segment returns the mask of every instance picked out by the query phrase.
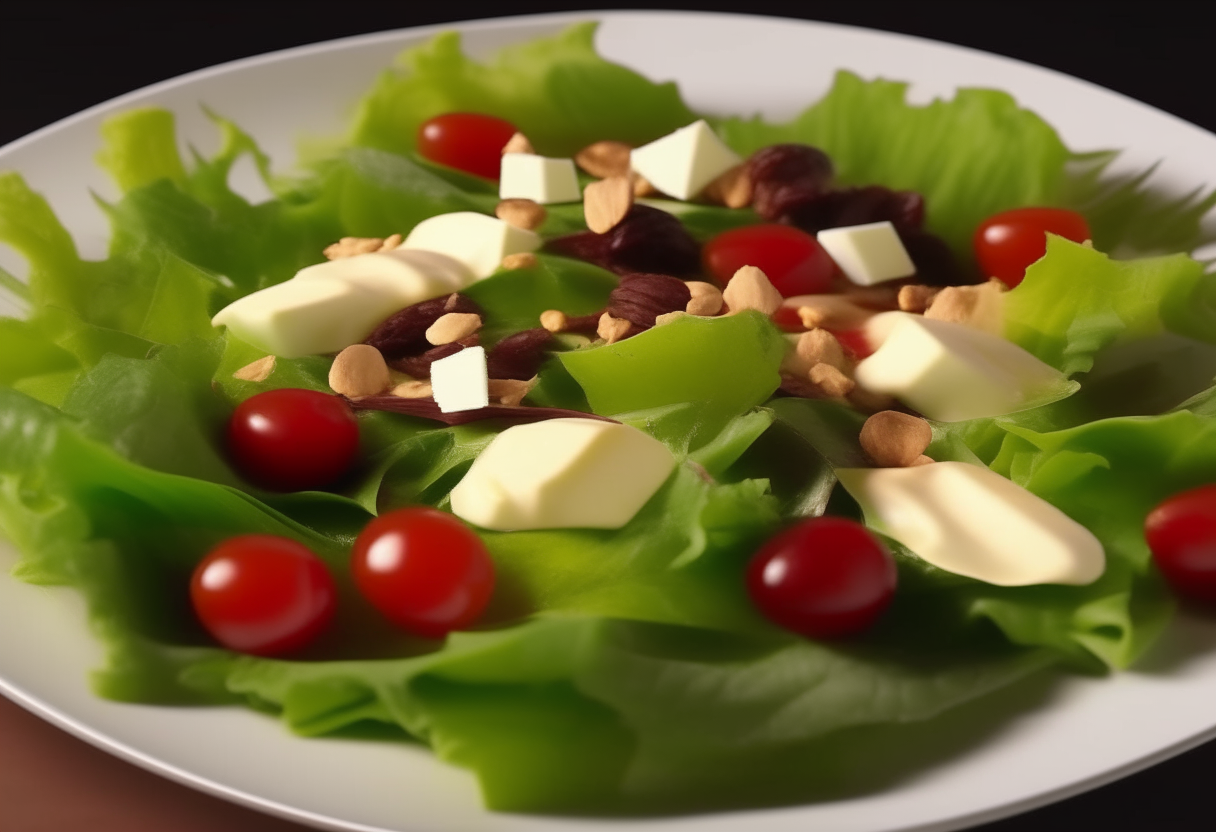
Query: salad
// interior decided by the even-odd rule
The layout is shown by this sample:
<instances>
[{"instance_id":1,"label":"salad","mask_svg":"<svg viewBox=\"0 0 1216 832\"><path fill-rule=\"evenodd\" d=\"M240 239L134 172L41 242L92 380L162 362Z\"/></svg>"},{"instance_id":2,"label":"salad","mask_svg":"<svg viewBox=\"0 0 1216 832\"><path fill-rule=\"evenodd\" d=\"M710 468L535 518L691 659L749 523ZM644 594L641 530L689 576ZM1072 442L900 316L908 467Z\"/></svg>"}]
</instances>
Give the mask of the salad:
<instances>
[{"instance_id":1,"label":"salad","mask_svg":"<svg viewBox=\"0 0 1216 832\"><path fill-rule=\"evenodd\" d=\"M221 436L236 405L267 389L329 390L330 356L280 357L262 381L235 377L266 353L210 323L226 304L291 278L341 237L385 238L442 213L495 211L497 188L421 158L412 140L422 122L443 112L474 111L508 119L548 156L570 156L597 140L643 145L696 120L674 91L599 60L587 26L504 54L493 74L461 57L455 36L443 36L404 59L409 72L388 72L364 100L347 146L293 181L271 180L277 199L253 206L226 187L228 169L244 154L269 169L253 138L217 116L225 144L217 156L182 162L167 113L138 111L108 123L104 164L121 186L109 259L83 262L44 202L13 173L0 177L0 237L30 258L31 278L29 319L3 321L3 527L26 554L16 573L34 583L75 585L85 596L110 659L94 678L98 694L119 700L198 705L240 703L278 715L303 736L359 731L427 742L443 758L474 770L491 809L594 813L669 812L787 803L882 786L868 761L897 746L903 730L1040 672L1100 672L1129 666L1162 629L1173 604L1143 541L1142 520L1164 498L1207 481L1215 451L1208 392L1163 364L1101 367L1109 346L1171 334L1211 341L1210 281L1186 255L1113 260L1103 253L1193 249L1209 199L1160 205L1132 184L1112 186L1100 176L1105 157L1071 155L1047 125L999 92L968 91L924 109L904 104L902 85L841 74L830 94L788 125L738 118L712 119L713 130L741 157L783 142L817 146L830 154L840 184L914 190L924 196L925 224L967 269L975 226L1003 209L1034 204L1074 207L1088 219L1093 247L1055 240L1004 303L1004 335L1079 385L1071 395L1016 413L934 424L929 458L983 464L1061 509L1100 539L1107 559L1101 578L1083 585L998 586L937 569L888 538L899 581L890 606L870 629L850 641L805 639L773 625L748 598L743 573L749 559L779 528L819 513L861 519L833 472L858 467L863 412L838 400L773 395L781 353L745 347L777 330L747 315L711 365L672 365L657 345L625 383L604 367L576 375L560 357L541 368L527 404L609 415L661 441L682 464L621 530L555 529L480 533L496 569L495 592L472 630L430 639L394 627L363 600L349 573L350 549L374 516L409 504L448 507L447 496L505 424L491 419L450 426L376 409L360 412L357 466L328 490L274 491L255 487L233 466ZM334 621L313 643L286 659L222 650L196 620L187 592L194 567L218 543L250 532L288 537L322 557L337 583ZM574 317L599 313L619 281L609 270L566 255L541 253L534 264L488 276L466 291L485 313L484 344L532 327L550 309ZM690 202L664 205L698 243L757 220L752 211ZM584 232L583 208L551 207L539 234L550 240ZM937 143L951 133L959 145L944 157Z\"/></svg>"}]
</instances>

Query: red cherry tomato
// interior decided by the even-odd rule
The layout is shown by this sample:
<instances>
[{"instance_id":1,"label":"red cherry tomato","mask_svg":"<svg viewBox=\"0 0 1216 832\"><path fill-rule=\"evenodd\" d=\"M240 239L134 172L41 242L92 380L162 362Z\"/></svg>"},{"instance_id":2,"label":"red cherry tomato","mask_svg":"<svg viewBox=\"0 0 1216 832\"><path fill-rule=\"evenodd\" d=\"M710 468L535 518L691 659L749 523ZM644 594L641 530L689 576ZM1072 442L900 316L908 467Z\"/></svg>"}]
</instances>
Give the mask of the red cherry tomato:
<instances>
[{"instance_id":1,"label":"red cherry tomato","mask_svg":"<svg viewBox=\"0 0 1216 832\"><path fill-rule=\"evenodd\" d=\"M352 569L356 585L365 597L390 620L407 630L429 638L441 638L451 631L467 627L479 617L490 600L494 584L493 564L481 539L469 527L453 516L429 507L410 507L384 514L371 521L357 537L352 552Z\"/></svg>"},{"instance_id":2,"label":"red cherry tomato","mask_svg":"<svg viewBox=\"0 0 1216 832\"><path fill-rule=\"evenodd\" d=\"M1092 238L1085 218L1077 212L1065 209L1042 207L1029 207L1007 211L993 216L980 225L974 236L973 243L977 262L985 275L999 278L1012 288L1022 281L1027 267L1042 257L1046 250L1046 234L1051 233L1079 243Z\"/></svg>"},{"instance_id":3,"label":"red cherry tomato","mask_svg":"<svg viewBox=\"0 0 1216 832\"><path fill-rule=\"evenodd\" d=\"M319 488L335 480L348 469L357 452L359 439L358 423L347 404L338 396L304 389L286 388L258 393L241 403L230 418L227 434L230 457L248 480L268 489L286 491Z\"/></svg>"},{"instance_id":4,"label":"red cherry tomato","mask_svg":"<svg viewBox=\"0 0 1216 832\"><path fill-rule=\"evenodd\" d=\"M752 559L748 567L747 584L752 600L763 614L781 627L812 638L836 638L856 633L870 626L890 603L895 590L897 575L893 557L884 545L861 525L848 519L824 516L803 521L769 540Z\"/></svg>"},{"instance_id":5,"label":"red cherry tomato","mask_svg":"<svg viewBox=\"0 0 1216 832\"><path fill-rule=\"evenodd\" d=\"M498 180L500 173L502 149L518 129L509 122L492 116L475 113L446 113L427 120L419 128L417 144L419 154L431 161L489 179Z\"/></svg>"},{"instance_id":6,"label":"red cherry tomato","mask_svg":"<svg viewBox=\"0 0 1216 832\"><path fill-rule=\"evenodd\" d=\"M1149 513L1145 523L1145 536L1155 562L1171 585L1181 594L1205 601L1216 601L1216 485L1208 485L1177 494L1165 500Z\"/></svg>"},{"instance_id":7,"label":"red cherry tomato","mask_svg":"<svg viewBox=\"0 0 1216 832\"><path fill-rule=\"evenodd\" d=\"M303 545L291 539L270 535L245 535L228 539L213 549L196 567L190 585L191 600L196 614L209 633L224 646L237 651L263 656L282 655L304 647L323 631L333 617L336 604L336 591L333 578L319 558Z\"/></svg>"},{"instance_id":8,"label":"red cherry tomato","mask_svg":"<svg viewBox=\"0 0 1216 832\"><path fill-rule=\"evenodd\" d=\"M826 292L836 269L835 263L812 235L791 226L775 224L761 224L729 230L714 237L704 246L703 257L706 270L724 284L743 266L750 265L760 269L784 297Z\"/></svg>"}]
</instances>

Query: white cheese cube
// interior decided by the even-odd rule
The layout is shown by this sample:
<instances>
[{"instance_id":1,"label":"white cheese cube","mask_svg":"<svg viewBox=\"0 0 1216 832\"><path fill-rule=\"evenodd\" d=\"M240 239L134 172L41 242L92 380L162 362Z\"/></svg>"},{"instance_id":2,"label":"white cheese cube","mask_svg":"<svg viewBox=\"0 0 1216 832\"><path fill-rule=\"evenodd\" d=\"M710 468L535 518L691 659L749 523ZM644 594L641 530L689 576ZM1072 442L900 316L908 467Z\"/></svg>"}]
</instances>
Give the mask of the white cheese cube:
<instances>
[{"instance_id":1,"label":"white cheese cube","mask_svg":"<svg viewBox=\"0 0 1216 832\"><path fill-rule=\"evenodd\" d=\"M886 313L876 316L866 328L867 336L881 342L873 354L857 364L854 376L858 385L871 392L890 394L930 419L949 422L1008 414L1040 401L1053 394L1067 392L1068 382L1064 375L1006 339L962 325L905 313Z\"/></svg>"},{"instance_id":2,"label":"white cheese cube","mask_svg":"<svg viewBox=\"0 0 1216 832\"><path fill-rule=\"evenodd\" d=\"M867 285L910 276L915 273L915 268L893 225L888 221L828 229L818 232L817 240L850 280L856 284Z\"/></svg>"},{"instance_id":3,"label":"white cheese cube","mask_svg":"<svg viewBox=\"0 0 1216 832\"><path fill-rule=\"evenodd\" d=\"M477 280L487 277L498 269L504 257L511 254L534 251L541 247L541 238L533 232L513 226L499 219L474 212L453 212L429 218L416 225L398 249L419 249L448 255L465 265Z\"/></svg>"},{"instance_id":4,"label":"white cheese cube","mask_svg":"<svg viewBox=\"0 0 1216 832\"><path fill-rule=\"evenodd\" d=\"M838 469L835 475L861 506L871 527L899 541L929 563L944 570L1000 586L1019 586L1037 584L1089 584L1101 576L1105 567L1104 547L1092 533L1049 503L985 467L958 462L942 462L906 468Z\"/></svg>"},{"instance_id":5,"label":"white cheese cube","mask_svg":"<svg viewBox=\"0 0 1216 832\"><path fill-rule=\"evenodd\" d=\"M552 158L523 153L505 153L501 158L499 199L528 199L541 204L548 204L580 201L582 197L573 160L566 158Z\"/></svg>"},{"instance_id":6,"label":"white cheese cube","mask_svg":"<svg viewBox=\"0 0 1216 832\"><path fill-rule=\"evenodd\" d=\"M675 460L666 446L636 428L619 423L579 418L561 418L507 428L490 443L450 494L452 512L471 523L494 530L517 530L559 528L586 528L615 529L626 525L663 483L675 468Z\"/></svg>"},{"instance_id":7,"label":"white cheese cube","mask_svg":"<svg viewBox=\"0 0 1216 832\"><path fill-rule=\"evenodd\" d=\"M487 362L484 348L477 346L463 349L459 352L433 362L430 367L433 396L441 412L448 413L476 409L485 407L489 404Z\"/></svg>"},{"instance_id":8,"label":"white cheese cube","mask_svg":"<svg viewBox=\"0 0 1216 832\"><path fill-rule=\"evenodd\" d=\"M379 323L403 307L460 290L472 282L472 274L454 258L429 252L397 251L364 254L325 262L301 269L292 279L251 294L225 307L212 320L213 326L226 325L238 337L274 355L285 358L336 352L366 339Z\"/></svg>"},{"instance_id":9,"label":"white cheese cube","mask_svg":"<svg viewBox=\"0 0 1216 832\"><path fill-rule=\"evenodd\" d=\"M699 120L659 139L633 150L630 157L631 168L665 194L684 200L694 197L716 178L741 162L740 157L724 144L704 120Z\"/></svg>"}]
</instances>

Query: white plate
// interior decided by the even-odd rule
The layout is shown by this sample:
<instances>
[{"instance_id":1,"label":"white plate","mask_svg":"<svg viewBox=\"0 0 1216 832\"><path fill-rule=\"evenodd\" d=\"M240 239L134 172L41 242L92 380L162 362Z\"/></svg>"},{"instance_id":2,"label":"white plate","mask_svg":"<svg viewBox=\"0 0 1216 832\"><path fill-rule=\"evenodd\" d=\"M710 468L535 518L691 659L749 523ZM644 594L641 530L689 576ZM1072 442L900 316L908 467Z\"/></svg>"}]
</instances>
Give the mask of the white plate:
<instances>
[{"instance_id":1,"label":"white plate","mask_svg":"<svg viewBox=\"0 0 1216 832\"><path fill-rule=\"evenodd\" d=\"M0 661L0 691L87 740L150 769L235 801L321 828L344 830L461 830L566 832L615 829L705 832L741 828L762 832L813 829L865 832L952 829L1008 815L1119 777L1216 736L1216 623L1180 619L1161 647L1139 670L1103 680L1071 679L1045 693L1047 699L961 752L876 795L800 807L679 818L616 822L495 815L483 811L471 776L439 763L422 750L390 744L292 738L278 723L252 712L230 709L178 709L125 705L95 699L87 688L87 672L100 664L100 650L88 634L80 602L71 592L33 588L2 575L0 582L0 635ZM951 94L957 84L1003 88L1047 118L1076 150L1106 147L1114 135L1126 150L1121 166L1133 170L1164 158L1155 182L1180 193L1216 180L1216 136L1130 99L1057 73L966 49L897 35L808 22L709 14L623 12L549 15L460 24L469 53L482 57L503 45L555 32L574 20L600 18L599 50L657 80L676 80L692 108L721 113L759 113L771 118L788 117L825 92L837 67L863 75L913 80L913 99ZM202 102L251 131L280 167L292 158L297 137L340 133L351 104L396 53L451 25L353 38L235 62L154 86L101 105L0 149L0 168L16 169L51 202L87 257L102 255L109 232L88 191L113 194L111 185L92 163L102 118L131 106L154 104L176 111L182 140L207 151L217 136L198 107ZM25 263L0 246L0 265L22 275ZM0 567L16 556L0 549Z\"/></svg>"}]
</instances>

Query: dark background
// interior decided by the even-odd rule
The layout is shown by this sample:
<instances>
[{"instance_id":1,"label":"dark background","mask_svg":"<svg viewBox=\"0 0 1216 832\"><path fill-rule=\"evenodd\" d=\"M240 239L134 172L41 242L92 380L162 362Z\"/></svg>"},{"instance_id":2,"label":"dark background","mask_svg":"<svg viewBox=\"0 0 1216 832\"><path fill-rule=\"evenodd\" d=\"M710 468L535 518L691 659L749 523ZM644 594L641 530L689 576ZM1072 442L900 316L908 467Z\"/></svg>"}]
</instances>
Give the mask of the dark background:
<instances>
[{"instance_id":1,"label":"dark background","mask_svg":"<svg viewBox=\"0 0 1216 832\"><path fill-rule=\"evenodd\" d=\"M82 2L9 0L0 11L0 145L87 107L142 86L214 64L279 49L373 31L489 16L600 8L604 6L521 3L483 4L352 0L329 4L230 2ZM1216 51L1199 3L1157 2L1114 5L1093 3L804 2L793 4L736 0L733 4L666 4L652 8L713 10L800 17L899 32L973 47L1062 71L1141 100L1216 132ZM1206 830L1214 828L1210 806L1212 775L1216 770L1216 743L1210 743L1139 774L1043 809L979 828L986 832L1069 830ZM221 805L132 768L105 773L107 789L88 788L76 815L95 829L288 829L294 827ZM31 792L6 775L19 770L29 788L48 781L71 782L64 773L95 779L104 766L125 767L0 702L0 827L19 831L78 827L56 824L29 804ZM147 791L146 805L162 813L160 822L120 821L113 808L83 806L89 799L113 802L120 787L135 795ZM178 806L184 824L169 821ZM70 790L57 800L72 801Z\"/></svg>"}]
</instances>

